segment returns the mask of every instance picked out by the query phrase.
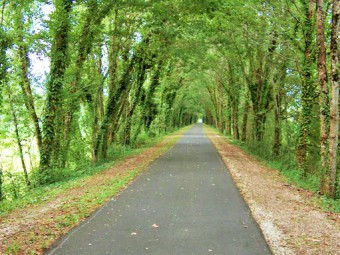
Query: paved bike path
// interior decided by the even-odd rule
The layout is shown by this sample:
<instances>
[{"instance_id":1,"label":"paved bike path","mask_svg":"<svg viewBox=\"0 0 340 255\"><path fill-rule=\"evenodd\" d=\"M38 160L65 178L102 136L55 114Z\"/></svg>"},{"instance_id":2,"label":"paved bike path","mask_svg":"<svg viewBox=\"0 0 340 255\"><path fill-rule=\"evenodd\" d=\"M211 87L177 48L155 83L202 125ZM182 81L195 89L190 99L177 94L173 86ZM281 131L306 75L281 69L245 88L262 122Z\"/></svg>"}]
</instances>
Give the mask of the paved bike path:
<instances>
[{"instance_id":1,"label":"paved bike path","mask_svg":"<svg viewBox=\"0 0 340 255\"><path fill-rule=\"evenodd\" d=\"M208 254L231 255L265 255L271 253L257 225L251 215L222 160L208 138L204 135L202 125L194 125L177 143L174 147L159 158L125 190L118 196L114 198L67 235L56 242L46 254L63 254L102 255L106 254L129 255L159 254L166 255L199 255Z\"/></svg>"}]
</instances>

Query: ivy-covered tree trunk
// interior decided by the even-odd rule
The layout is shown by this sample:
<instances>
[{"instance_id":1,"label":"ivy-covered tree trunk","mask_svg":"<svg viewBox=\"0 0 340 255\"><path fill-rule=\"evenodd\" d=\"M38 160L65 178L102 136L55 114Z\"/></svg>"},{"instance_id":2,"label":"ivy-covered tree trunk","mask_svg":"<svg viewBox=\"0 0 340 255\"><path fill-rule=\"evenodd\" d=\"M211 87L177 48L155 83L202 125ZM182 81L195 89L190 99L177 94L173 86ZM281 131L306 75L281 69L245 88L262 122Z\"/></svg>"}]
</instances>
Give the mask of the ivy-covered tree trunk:
<instances>
[{"instance_id":1,"label":"ivy-covered tree trunk","mask_svg":"<svg viewBox=\"0 0 340 255\"><path fill-rule=\"evenodd\" d=\"M184 110L182 105L179 110L179 112L177 116L176 123L176 127L182 127L183 125L183 114Z\"/></svg>"},{"instance_id":2,"label":"ivy-covered tree trunk","mask_svg":"<svg viewBox=\"0 0 340 255\"><path fill-rule=\"evenodd\" d=\"M101 48L99 47L97 56L98 58L97 68L97 72L99 79L98 78L99 83L97 89L94 99L90 104L92 114L93 114L92 134L91 137L91 157L92 163L95 163L97 160L95 152L96 140L99 130L99 124L102 119L103 119L104 113L104 106L103 85L105 80L105 76L102 73L102 57Z\"/></svg>"},{"instance_id":3,"label":"ivy-covered tree trunk","mask_svg":"<svg viewBox=\"0 0 340 255\"><path fill-rule=\"evenodd\" d=\"M125 144L130 145L132 141L131 140L132 116L133 117L136 108L141 98L143 87L146 77L146 70L147 66L142 58L141 57L139 61L138 68L136 82L136 87L127 111L125 133Z\"/></svg>"},{"instance_id":4,"label":"ivy-covered tree trunk","mask_svg":"<svg viewBox=\"0 0 340 255\"><path fill-rule=\"evenodd\" d=\"M8 61L7 57L6 52L10 44L10 39L9 41L8 35L4 29L2 24L3 22L2 18L1 20L0 27L0 111L1 113L3 98L2 93L3 89L5 86L7 77Z\"/></svg>"},{"instance_id":5,"label":"ivy-covered tree trunk","mask_svg":"<svg viewBox=\"0 0 340 255\"><path fill-rule=\"evenodd\" d=\"M221 125L220 116L221 118L220 114L219 103L217 92L217 88L215 86L213 87L208 86L207 89L209 93L212 105L213 105L214 115L214 125L217 129L221 130L221 128L220 123Z\"/></svg>"},{"instance_id":6,"label":"ivy-covered tree trunk","mask_svg":"<svg viewBox=\"0 0 340 255\"><path fill-rule=\"evenodd\" d=\"M58 161L60 167L65 169L71 140L72 126L77 126L72 123L75 122L74 116L79 110L81 99L86 98L89 102L90 98L88 92L84 89L80 87L80 82L84 64L92 50L96 38L96 34L98 27L109 12L109 9L114 3L109 3L100 9L96 0L91 0L87 2L87 11L79 40L79 44L73 74L73 79L70 84L70 96L68 99L67 109L65 114L62 134L62 141L60 153Z\"/></svg>"},{"instance_id":7,"label":"ivy-covered tree trunk","mask_svg":"<svg viewBox=\"0 0 340 255\"><path fill-rule=\"evenodd\" d=\"M296 159L299 166L303 171L304 175L307 175L308 171L307 160L307 156L308 146L310 138L311 132L311 126L312 110L313 104L315 97L315 90L314 79L312 73L314 65L313 60L313 34L314 26L313 21L314 5L313 0L309 0L308 2L303 2L304 12L305 17L304 18L303 30L304 32L304 58L302 66L303 70L302 84L301 91L302 89L301 102L301 110L299 130L299 136L296 149Z\"/></svg>"},{"instance_id":8,"label":"ivy-covered tree trunk","mask_svg":"<svg viewBox=\"0 0 340 255\"><path fill-rule=\"evenodd\" d=\"M285 97L284 88L285 84L284 84L287 73L285 64L278 68L281 68L278 72L273 79L274 87L274 132L273 145L272 154L274 157L278 157L281 155L282 141L282 121L284 113L283 104L284 99Z\"/></svg>"},{"instance_id":9,"label":"ivy-covered tree trunk","mask_svg":"<svg viewBox=\"0 0 340 255\"><path fill-rule=\"evenodd\" d=\"M247 139L247 135L248 129L247 131L248 121L248 116L250 108L250 105L248 100L246 99L245 105L244 108L243 116L242 121L242 135L241 139L244 143Z\"/></svg>"},{"instance_id":10,"label":"ivy-covered tree trunk","mask_svg":"<svg viewBox=\"0 0 340 255\"><path fill-rule=\"evenodd\" d=\"M165 111L165 130L163 131L167 132L173 127L173 123L171 122L173 119L173 108L175 101L177 97L177 93L183 83L183 77L179 77L178 82L172 85L172 87L170 91L167 90L162 93L164 93L165 101L167 108Z\"/></svg>"},{"instance_id":11,"label":"ivy-covered tree trunk","mask_svg":"<svg viewBox=\"0 0 340 255\"><path fill-rule=\"evenodd\" d=\"M154 96L156 89L160 83L160 81L161 71L163 67L163 61L159 61L157 65L156 69L152 77L152 80L150 85L148 89L143 108L144 120L144 122L146 130L149 130L153 120L154 120L155 116L157 112L156 106L154 102Z\"/></svg>"},{"instance_id":12,"label":"ivy-covered tree trunk","mask_svg":"<svg viewBox=\"0 0 340 255\"><path fill-rule=\"evenodd\" d=\"M317 34L318 56L318 61L317 65L319 81L320 91L319 99L320 107L320 161L322 177L321 178L321 186L320 190L322 194L328 193L330 188L325 185L330 183L324 179L329 178L329 172L327 152L328 144L329 122L329 104L328 93L329 95L327 84L328 80L326 64L326 54L325 37L324 10L324 0L316 0L316 20Z\"/></svg>"},{"instance_id":13,"label":"ivy-covered tree trunk","mask_svg":"<svg viewBox=\"0 0 340 255\"><path fill-rule=\"evenodd\" d=\"M274 130L273 149L273 156L276 157L280 156L281 154L281 145L282 147L281 140L281 100L280 95L275 95L275 99L274 116Z\"/></svg>"},{"instance_id":14,"label":"ivy-covered tree trunk","mask_svg":"<svg viewBox=\"0 0 340 255\"><path fill-rule=\"evenodd\" d=\"M228 108L226 115L226 132L228 136L231 136L232 134L232 113L231 111L232 107L232 103L230 99L230 96L229 99L227 101L227 110Z\"/></svg>"},{"instance_id":15,"label":"ivy-covered tree trunk","mask_svg":"<svg viewBox=\"0 0 340 255\"><path fill-rule=\"evenodd\" d=\"M335 198L336 194L337 180L337 172L338 168L337 163L338 139L339 135L339 62L338 55L339 57L338 44L339 31L340 15L340 0L332 0L332 15L331 38L331 90L330 113L330 122L329 145L329 178L326 178L330 181L328 185L329 189L327 193L330 197Z\"/></svg>"},{"instance_id":16,"label":"ivy-covered tree trunk","mask_svg":"<svg viewBox=\"0 0 340 255\"><path fill-rule=\"evenodd\" d=\"M210 110L211 109L205 109L205 112L206 114L203 120L203 122L207 124L208 125L213 125L213 115Z\"/></svg>"},{"instance_id":17,"label":"ivy-covered tree trunk","mask_svg":"<svg viewBox=\"0 0 340 255\"><path fill-rule=\"evenodd\" d=\"M230 112L231 111L230 115L231 119L232 129L233 138L236 140L240 139L239 138L239 124L238 107L238 95L235 94L230 96L231 106Z\"/></svg>"},{"instance_id":18,"label":"ivy-covered tree trunk","mask_svg":"<svg viewBox=\"0 0 340 255\"><path fill-rule=\"evenodd\" d=\"M109 70L108 68L109 74L109 93L113 93L116 88L117 79L118 71L118 57L120 53L121 49L121 46L118 39L118 34L117 30L119 25L117 21L118 17L118 8L115 8L114 13L114 25L112 33L110 40L109 62Z\"/></svg>"},{"instance_id":19,"label":"ivy-covered tree trunk","mask_svg":"<svg viewBox=\"0 0 340 255\"><path fill-rule=\"evenodd\" d=\"M152 66L152 60L147 65L146 62L147 62L143 46L141 46L137 51L133 58L134 63L130 67L128 59L129 51L129 47L126 47L126 49L123 53L124 65L126 69L127 73L125 74L130 75L127 79L131 79L131 81L125 80L127 81L123 81L124 75L117 87L111 85L114 80L110 80L110 89L111 93L118 93L118 100L116 103L116 108L111 116L111 117L107 139L107 144L112 144L114 140L114 137L120 126L124 120L119 121L123 114L125 109L128 105L130 91L133 85L133 76L137 86L140 86L138 93L141 94L142 90L142 86L146 78L146 70ZM127 82L126 88L122 91L118 90L121 86L122 82ZM136 136L139 132L139 130L144 122L140 120L137 132ZM114 65L109 65L113 68L117 68L116 61ZM136 106L131 109L133 114ZM117 75L116 70L113 75ZM132 116L128 117L131 121ZM145 41L142 45L146 46L145 45ZM144 40L148 42L148 39ZM139 97L137 102L135 103L139 102ZM102 145L105 146L105 143Z\"/></svg>"},{"instance_id":20,"label":"ivy-covered tree trunk","mask_svg":"<svg viewBox=\"0 0 340 255\"><path fill-rule=\"evenodd\" d=\"M224 133L226 127L225 118L225 106L226 102L225 101L225 97L224 92L223 94L224 88L222 82L222 80L218 79L217 80L216 85L217 85L215 93L216 93L217 106L218 122L218 127L220 132L223 133Z\"/></svg>"},{"instance_id":21,"label":"ivy-covered tree trunk","mask_svg":"<svg viewBox=\"0 0 340 255\"><path fill-rule=\"evenodd\" d=\"M127 39L124 43L118 42L117 38L117 28L118 24L115 23L112 38L111 36L111 41L109 57L109 96L118 93L122 93L117 96L116 109L111 117L110 124L109 122L108 129L107 140L102 145L107 146L104 144L110 145L114 142L114 138L118 128L120 116L122 115L126 99L128 97L129 91L132 85L132 81L128 83L128 87L124 91L120 92L119 89L121 85L122 79L119 74L119 62L121 62L121 67L124 73L130 62L129 58L130 52L131 40ZM115 11L115 18L118 14L117 8ZM134 66L131 67L131 73L134 68Z\"/></svg>"},{"instance_id":22,"label":"ivy-covered tree trunk","mask_svg":"<svg viewBox=\"0 0 340 255\"><path fill-rule=\"evenodd\" d=\"M229 96L231 104L231 110L230 108L231 114L232 126L233 134L233 138L238 141L240 137L239 132L239 103L240 91L240 87L237 83L236 77L236 73L231 63L228 63L229 83L230 88L225 88L226 92L230 95Z\"/></svg>"},{"instance_id":23,"label":"ivy-covered tree trunk","mask_svg":"<svg viewBox=\"0 0 340 255\"><path fill-rule=\"evenodd\" d=\"M94 153L97 160L99 157L99 150L101 147L101 157L105 159L107 157L108 141L110 133L110 125L112 124L112 120L117 121L117 119L113 119L119 111L120 107L119 101L120 101L122 96L127 89L130 83L131 72L136 61L137 56L133 55L130 61L123 74L117 90L109 95L108 100L106 107L105 113L97 139L95 148Z\"/></svg>"},{"instance_id":24,"label":"ivy-covered tree trunk","mask_svg":"<svg viewBox=\"0 0 340 255\"><path fill-rule=\"evenodd\" d=\"M68 47L69 21L69 16L72 6L72 0L63 0L57 1L56 10L56 15L54 37L51 53L51 64L50 77L47 86L46 106L44 114L43 125L43 134L40 164L40 172L45 174L40 181L41 183L53 181L49 175L51 164L51 157L53 154L54 149L53 147L55 135L55 131L57 114L61 106L63 86L64 86L64 77L68 62Z\"/></svg>"},{"instance_id":25,"label":"ivy-covered tree trunk","mask_svg":"<svg viewBox=\"0 0 340 255\"><path fill-rule=\"evenodd\" d=\"M4 17L5 1L3 1L2 6L1 12L0 29L0 113L2 113L2 109L3 97L2 95L3 89L6 83L7 74L8 62L6 51L10 44L7 35L6 31L4 29L3 25ZM3 176L3 170L1 162L0 164L0 201L4 200L3 183L4 183ZM2 124L1 122L0 125Z\"/></svg>"},{"instance_id":26,"label":"ivy-covered tree trunk","mask_svg":"<svg viewBox=\"0 0 340 255\"><path fill-rule=\"evenodd\" d=\"M273 87L271 79L273 70L272 71L272 66L274 62L274 54L277 47L277 36L274 30L270 39L268 48L264 52L260 51L257 55L258 59L258 63L257 68L253 69L253 73L254 81L248 86L250 94L252 100L254 115L254 120L255 138L258 142L262 142L264 138L266 121L268 112L271 110L271 104L273 101L272 95Z\"/></svg>"},{"instance_id":27,"label":"ivy-covered tree trunk","mask_svg":"<svg viewBox=\"0 0 340 255\"><path fill-rule=\"evenodd\" d=\"M250 91L253 105L254 117L254 133L256 141L262 141L264 137L265 126L266 120L266 116L269 106L271 100L270 95L271 94L270 89L271 89L266 78L260 67L256 72L257 82L250 87Z\"/></svg>"},{"instance_id":28,"label":"ivy-covered tree trunk","mask_svg":"<svg viewBox=\"0 0 340 255\"><path fill-rule=\"evenodd\" d=\"M269 78L270 72L269 72L271 60L273 52L270 52L267 57L267 62L265 62L265 58L260 54L260 58L258 66L255 70L253 75L255 80L248 85L249 90L251 99L254 116L254 135L256 141L261 142L264 137L265 127L267 116L266 116L269 110L269 107L272 100L272 87L268 80Z\"/></svg>"},{"instance_id":29,"label":"ivy-covered tree trunk","mask_svg":"<svg viewBox=\"0 0 340 255\"><path fill-rule=\"evenodd\" d=\"M129 101L129 94L131 90L132 86L131 82L129 85L121 96L117 104L118 106L118 111L115 111L110 121L111 122L110 129L108 136L108 145L111 145L114 141L114 139L120 127L124 122L124 118L125 116L123 114L128 107Z\"/></svg>"}]
</instances>

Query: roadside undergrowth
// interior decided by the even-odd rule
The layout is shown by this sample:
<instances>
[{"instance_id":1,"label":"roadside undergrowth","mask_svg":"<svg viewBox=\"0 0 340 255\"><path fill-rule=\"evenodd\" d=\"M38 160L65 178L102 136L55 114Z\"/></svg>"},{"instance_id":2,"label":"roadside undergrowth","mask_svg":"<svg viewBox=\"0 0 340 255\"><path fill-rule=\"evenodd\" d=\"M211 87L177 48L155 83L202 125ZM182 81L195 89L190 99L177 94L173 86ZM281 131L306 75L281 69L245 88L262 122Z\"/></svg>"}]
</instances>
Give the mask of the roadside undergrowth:
<instances>
[{"instance_id":1,"label":"roadside undergrowth","mask_svg":"<svg viewBox=\"0 0 340 255\"><path fill-rule=\"evenodd\" d=\"M92 175L45 187L37 191L25 201L19 202L19 208L14 208L14 206L9 206L6 211L2 208L2 214L0 217L1 228L0 229L0 254L41 254L57 239L86 218L98 208L123 189L140 173L153 161L174 145L181 136L188 128L188 127L167 136L159 143L150 147L136 150L124 155L117 161L101 165L99 169L94 170Z\"/></svg>"},{"instance_id":2,"label":"roadside undergrowth","mask_svg":"<svg viewBox=\"0 0 340 255\"><path fill-rule=\"evenodd\" d=\"M100 172L110 168L119 163L126 158L141 153L148 148L153 146L161 142L164 136L159 136L148 140L135 148L115 145L109 149L114 151L110 160L100 162L94 165L88 162L84 162L84 164L77 166L74 170L66 169L59 169L58 172L62 176L61 181L42 186L38 186L28 190L24 197L22 196L15 199L11 199L0 201L0 217L4 217L13 210L20 208L22 209L28 206L40 205L41 203L49 201L53 199L65 190L79 186L83 180Z\"/></svg>"},{"instance_id":3,"label":"roadside undergrowth","mask_svg":"<svg viewBox=\"0 0 340 255\"><path fill-rule=\"evenodd\" d=\"M326 212L336 213L340 213L340 199L331 199L324 196L319 195L319 177L314 175L303 176L302 171L297 168L295 162L288 162L279 158L267 158L258 154L256 149L247 147L248 146L243 143L227 137L222 134L217 130L213 128L206 126L206 129L209 133L209 130L216 133L225 138L227 142L238 147L244 151L248 154L257 159L263 165L272 169L279 171L282 176L285 177L285 181L290 185L298 189L302 189L307 190L313 192L314 196L313 195L312 200Z\"/></svg>"}]
</instances>

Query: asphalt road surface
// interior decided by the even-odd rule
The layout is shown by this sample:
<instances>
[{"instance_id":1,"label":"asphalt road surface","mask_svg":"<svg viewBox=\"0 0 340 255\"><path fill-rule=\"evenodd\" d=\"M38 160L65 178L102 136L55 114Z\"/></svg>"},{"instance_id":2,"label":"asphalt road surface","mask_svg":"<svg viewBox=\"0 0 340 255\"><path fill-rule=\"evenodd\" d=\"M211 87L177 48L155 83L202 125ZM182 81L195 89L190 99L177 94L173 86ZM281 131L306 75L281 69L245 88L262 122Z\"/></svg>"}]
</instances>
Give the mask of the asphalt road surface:
<instances>
[{"instance_id":1,"label":"asphalt road surface","mask_svg":"<svg viewBox=\"0 0 340 255\"><path fill-rule=\"evenodd\" d=\"M216 150L203 132L202 126L198 124L188 131L177 143L174 147L159 158L125 190L105 205L67 235L56 242L46 254L57 254L70 255L74 254L85 255L105 254L128 255L161 254L166 255L201 255L205 254L234 255L262 255L271 254L259 228L252 217L248 207L244 202L227 169Z\"/></svg>"}]
</instances>

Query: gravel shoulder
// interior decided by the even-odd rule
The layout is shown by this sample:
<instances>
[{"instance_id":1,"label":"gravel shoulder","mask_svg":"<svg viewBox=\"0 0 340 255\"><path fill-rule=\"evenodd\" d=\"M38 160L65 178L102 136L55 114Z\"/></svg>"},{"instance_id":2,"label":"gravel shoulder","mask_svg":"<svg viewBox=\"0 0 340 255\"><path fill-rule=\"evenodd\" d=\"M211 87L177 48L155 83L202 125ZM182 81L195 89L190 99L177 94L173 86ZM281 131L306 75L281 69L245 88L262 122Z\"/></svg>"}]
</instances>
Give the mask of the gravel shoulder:
<instances>
[{"instance_id":1,"label":"gravel shoulder","mask_svg":"<svg viewBox=\"0 0 340 255\"><path fill-rule=\"evenodd\" d=\"M217 149L230 172L237 186L250 208L255 219L260 226L267 242L270 246L274 254L280 255L287 254L314 254L331 255L340 254L340 215L322 211L313 200L314 195L311 192L294 187L288 184L284 177L276 170L268 168L236 146L228 143L226 138L220 136L212 129L206 127L205 131L209 138Z\"/></svg>"}]
</instances>

